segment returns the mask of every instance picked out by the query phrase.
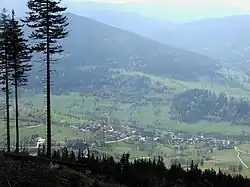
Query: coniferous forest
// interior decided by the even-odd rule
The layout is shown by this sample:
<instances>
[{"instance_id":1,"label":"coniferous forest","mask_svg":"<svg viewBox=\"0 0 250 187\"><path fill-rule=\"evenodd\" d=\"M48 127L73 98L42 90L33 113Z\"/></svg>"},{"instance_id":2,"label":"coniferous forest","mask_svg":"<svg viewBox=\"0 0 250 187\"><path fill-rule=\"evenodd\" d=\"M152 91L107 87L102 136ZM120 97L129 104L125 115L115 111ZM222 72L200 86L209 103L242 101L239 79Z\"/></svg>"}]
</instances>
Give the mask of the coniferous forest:
<instances>
[{"instance_id":1,"label":"coniferous forest","mask_svg":"<svg viewBox=\"0 0 250 187\"><path fill-rule=\"evenodd\" d=\"M221 93L218 95L208 90L196 89L192 89L181 93L175 96L172 102L171 107L170 114L172 118L189 123L197 122L203 120L207 120L213 122L220 121L224 121L229 122L234 124L249 125L250 104L248 100L243 98L239 99L233 98L235 97L230 97L223 93Z\"/></svg>"},{"instance_id":2,"label":"coniferous forest","mask_svg":"<svg viewBox=\"0 0 250 187\"><path fill-rule=\"evenodd\" d=\"M35 185L39 178L33 175L28 177L28 176L32 170L44 180L44 186L50 186L49 180L54 180L55 183L73 186L129 186L141 186L143 187L150 186L154 187L159 186L163 187L168 186L175 186L179 187L190 186L201 186L208 187L212 186L217 187L232 187L239 185L246 187L250 185L250 180L240 175L234 176L225 174L220 171L217 172L211 168L204 171L200 170L193 162L188 169L183 169L180 164L174 164L169 168L165 168L164 161L160 156L158 159L151 160L145 159L137 159L131 162L129 153L124 153L119 161L117 161L112 157L106 155L98 156L88 151L87 157L83 152L79 151L77 155L72 151L65 148L60 151L54 151L52 154L52 159L46 159L46 149L41 147L38 152L38 157L28 156L24 149L21 154L13 153L7 153L3 152L2 154L9 158L3 164L10 167L7 171L10 179L11 179L21 185L24 184L27 186ZM69 172L67 177L63 178L58 178L65 167L69 170L74 170L74 177ZM54 172L50 177L44 174L44 168L42 172L42 167L45 167L48 173ZM22 166L15 164L16 171L13 171L13 162L22 162ZM20 175L24 178L19 178L19 172L24 170L26 176ZM20 168L21 167L32 167L31 171ZM79 173L86 175L83 182L83 176L79 176ZM86 176L91 176L92 178L87 181ZM17 173L17 176L13 176L13 172ZM62 183L62 179L66 180L66 182Z\"/></svg>"}]
</instances>

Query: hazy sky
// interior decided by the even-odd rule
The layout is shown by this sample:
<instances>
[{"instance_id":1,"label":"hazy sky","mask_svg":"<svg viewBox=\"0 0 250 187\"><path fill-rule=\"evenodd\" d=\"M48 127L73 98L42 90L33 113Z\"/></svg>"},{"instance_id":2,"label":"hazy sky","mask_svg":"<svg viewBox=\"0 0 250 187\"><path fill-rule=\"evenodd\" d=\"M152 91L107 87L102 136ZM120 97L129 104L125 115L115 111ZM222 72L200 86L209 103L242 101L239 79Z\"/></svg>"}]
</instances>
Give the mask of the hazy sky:
<instances>
[{"instance_id":1,"label":"hazy sky","mask_svg":"<svg viewBox=\"0 0 250 187\"><path fill-rule=\"evenodd\" d=\"M218 17L239 14L250 14L250 0L62 0L68 7L71 12L81 13L85 9L103 9L117 11L130 11L153 17L157 17L174 20L181 21L187 21L191 20L207 18L212 17ZM12 8L16 9L18 13L24 12L25 2L26 4L27 0L1 0L0 7ZM94 3L92 4L85 2L93 2L91 1L98 2L98 4Z\"/></svg>"},{"instance_id":2,"label":"hazy sky","mask_svg":"<svg viewBox=\"0 0 250 187\"><path fill-rule=\"evenodd\" d=\"M218 6L222 5L226 6L230 6L243 9L244 10L249 10L250 8L250 1L248 0L64 0L67 2L100 2L119 3L124 3L143 4L154 4L182 6L187 6L191 8L197 9L212 5L214 6Z\"/></svg>"},{"instance_id":3,"label":"hazy sky","mask_svg":"<svg viewBox=\"0 0 250 187\"><path fill-rule=\"evenodd\" d=\"M73 5L73 2L79 5L85 2L107 2L113 5L107 4L106 9L123 6L125 10L134 11L138 12L142 14L147 15L169 19L180 20L180 21L185 20L201 19L205 18L226 16L238 14L249 14L250 10L250 0L63 0Z\"/></svg>"}]
</instances>

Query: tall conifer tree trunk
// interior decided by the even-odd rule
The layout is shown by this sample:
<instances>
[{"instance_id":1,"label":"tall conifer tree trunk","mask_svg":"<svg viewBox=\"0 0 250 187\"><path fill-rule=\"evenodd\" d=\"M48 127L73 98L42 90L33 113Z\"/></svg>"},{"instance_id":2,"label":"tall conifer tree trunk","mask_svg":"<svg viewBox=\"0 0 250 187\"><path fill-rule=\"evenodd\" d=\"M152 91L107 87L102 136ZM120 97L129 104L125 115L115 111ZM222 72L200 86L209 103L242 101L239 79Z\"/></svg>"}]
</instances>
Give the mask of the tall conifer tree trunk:
<instances>
[{"instance_id":1,"label":"tall conifer tree trunk","mask_svg":"<svg viewBox=\"0 0 250 187\"><path fill-rule=\"evenodd\" d=\"M23 27L24 26L19 24L19 22L15 20L15 13L13 9L12 11L12 15L11 20L8 27L8 34L10 39L9 43L10 49L9 51L10 69L13 70L10 76L11 85L14 86L15 98L15 102L16 124L16 152L19 152L19 115L18 94L18 88L21 86L25 86L28 81L26 72L30 71L32 66L31 64L30 66L30 61L32 57L31 54L31 50L27 44L28 40L24 39Z\"/></svg>"},{"instance_id":2,"label":"tall conifer tree trunk","mask_svg":"<svg viewBox=\"0 0 250 187\"><path fill-rule=\"evenodd\" d=\"M67 8L58 6L62 0L29 0L27 5L30 10L27 17L23 21L27 23L27 25L33 29L33 31L29 38L31 38L38 41L36 45L32 48L37 52L40 52L45 55L46 65L45 72L46 70L46 98L47 120L47 157L51 157L51 133L52 135L51 128L51 69L52 55L63 52L62 46L58 45L57 41L66 37L68 33L65 29L68 25L67 21L67 17L62 14Z\"/></svg>"},{"instance_id":3,"label":"tall conifer tree trunk","mask_svg":"<svg viewBox=\"0 0 250 187\"><path fill-rule=\"evenodd\" d=\"M17 81L16 79L14 84L15 84L14 88L15 86L15 104L16 120L16 152L19 152L19 112L18 97L18 90ZM16 71L15 72L16 74Z\"/></svg>"},{"instance_id":4,"label":"tall conifer tree trunk","mask_svg":"<svg viewBox=\"0 0 250 187\"><path fill-rule=\"evenodd\" d=\"M6 119L6 124L7 146L7 150L9 153L11 148L10 145L10 116L9 105L10 107L9 100L9 90L10 92L9 85L9 75L10 71L9 60L9 54L8 56L9 48L9 41L8 28L10 20L9 14L8 16L7 13L6 9L3 9L0 20L1 24L0 31L0 50L1 56L0 54L1 66L1 74L2 72L1 79L1 83L3 87L3 91L5 92L6 111L5 115Z\"/></svg>"},{"instance_id":5,"label":"tall conifer tree trunk","mask_svg":"<svg viewBox=\"0 0 250 187\"><path fill-rule=\"evenodd\" d=\"M51 122L51 86L51 76L50 71L51 73L50 66L50 36L49 31L50 33L49 20L49 4L48 0L46 2L46 28L47 26L46 33L47 37L46 46L47 44L46 60L47 60L46 64L47 70L46 68L47 81L46 86L47 84L47 91L46 89L47 95L47 156L49 157L51 154L51 136L52 134L51 129L52 131Z\"/></svg>"},{"instance_id":6,"label":"tall conifer tree trunk","mask_svg":"<svg viewBox=\"0 0 250 187\"><path fill-rule=\"evenodd\" d=\"M8 61L9 60L5 60L5 89L6 95L5 93L6 107L6 113L7 129L7 150L9 153L11 149L10 146L10 115L9 106L10 108L9 101L9 80ZM6 55L5 58L7 59L7 54L4 55Z\"/></svg>"}]
</instances>

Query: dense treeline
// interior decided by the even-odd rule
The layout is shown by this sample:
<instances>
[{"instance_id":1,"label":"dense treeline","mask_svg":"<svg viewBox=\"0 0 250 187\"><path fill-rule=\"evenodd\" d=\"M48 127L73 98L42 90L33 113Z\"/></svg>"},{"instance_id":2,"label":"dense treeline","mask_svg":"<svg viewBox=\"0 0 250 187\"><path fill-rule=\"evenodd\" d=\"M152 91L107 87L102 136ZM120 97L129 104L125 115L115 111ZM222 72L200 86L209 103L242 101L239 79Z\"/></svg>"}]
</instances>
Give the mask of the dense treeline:
<instances>
[{"instance_id":1,"label":"dense treeline","mask_svg":"<svg viewBox=\"0 0 250 187\"><path fill-rule=\"evenodd\" d=\"M124 91L132 92L136 93L141 92L146 93L152 91L152 90L157 93L162 93L167 91L168 87L164 83L159 81L155 83L153 83L151 78L145 75L131 74L119 70L111 69L108 67L96 67L92 67L76 70L67 70L67 71L59 69L56 73L53 78L54 82L52 93L56 95L69 94L70 92L89 93L93 94L93 92L103 91L104 90L116 92L117 91L124 93ZM40 82L40 77L36 76L36 74L32 73L29 84L27 87L29 89L39 93L43 90Z\"/></svg>"},{"instance_id":2,"label":"dense treeline","mask_svg":"<svg viewBox=\"0 0 250 187\"><path fill-rule=\"evenodd\" d=\"M202 171L197 166L191 163L189 170L184 170L179 163L179 165L173 165L169 169L165 167L163 159L160 156L158 160L142 159L137 159L131 162L129 153L122 155L121 159L117 161L111 156L96 156L88 151L87 156L81 152L77 153L77 156L73 151L69 151L66 147L60 151L55 151L52 155L53 163L59 164L59 167L64 165L73 169L96 176L102 176L116 181L127 186L136 187L149 187L147 186L154 187L177 186L182 187L186 186L199 187L201 186L206 187L234 187L238 185L244 187L250 185L250 180L240 175L235 176L227 175L221 172L217 173L213 170L208 170ZM45 158L45 148L41 148L38 153L38 157L33 157L29 156L25 157L16 155L14 159L25 159L32 160L36 162L43 162L42 158Z\"/></svg>"},{"instance_id":3,"label":"dense treeline","mask_svg":"<svg viewBox=\"0 0 250 187\"><path fill-rule=\"evenodd\" d=\"M172 102L170 112L172 119L177 119L177 120L189 123L194 123L202 120L217 121L221 121L230 122L234 124L238 124L249 125L250 117L249 119L250 113L250 104L247 100L243 99L236 100L234 97L230 97L223 93L217 95L208 90L198 89L192 89L181 93L175 96Z\"/></svg>"},{"instance_id":4,"label":"dense treeline","mask_svg":"<svg viewBox=\"0 0 250 187\"><path fill-rule=\"evenodd\" d=\"M53 86L53 94L59 95L64 94L71 92L79 92L81 93L90 91L103 89L105 87L116 89L128 89L133 91L150 90L151 79L149 77L137 75L128 75L118 70L113 70L107 67L91 67L84 69L80 69L76 71L70 70L65 71L59 69L54 77L54 82L57 82ZM36 78L36 74L33 74L29 85L28 86L29 89L33 89L37 92L41 92L41 87L40 78Z\"/></svg>"}]
</instances>

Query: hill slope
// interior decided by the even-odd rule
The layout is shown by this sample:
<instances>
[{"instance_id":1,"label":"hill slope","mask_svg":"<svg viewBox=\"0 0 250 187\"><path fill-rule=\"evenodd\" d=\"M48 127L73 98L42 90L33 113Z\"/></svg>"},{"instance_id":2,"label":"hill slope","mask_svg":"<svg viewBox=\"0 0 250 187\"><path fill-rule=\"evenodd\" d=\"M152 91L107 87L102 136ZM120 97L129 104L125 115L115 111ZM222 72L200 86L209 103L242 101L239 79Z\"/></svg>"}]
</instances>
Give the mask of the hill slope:
<instances>
[{"instance_id":1,"label":"hill slope","mask_svg":"<svg viewBox=\"0 0 250 187\"><path fill-rule=\"evenodd\" d=\"M207 57L195 53L177 49L140 36L133 33L109 26L104 24L84 17L68 14L70 25L70 36L62 42L65 49L66 57L62 60L65 62L60 65L61 68L69 70L75 68L86 65L116 68L122 68L130 70L134 70L157 75L161 75L178 79L196 80L203 76L213 76L217 68L217 62Z\"/></svg>"},{"instance_id":2,"label":"hill slope","mask_svg":"<svg viewBox=\"0 0 250 187\"><path fill-rule=\"evenodd\" d=\"M160 34L154 36L154 38L162 42L178 47L186 49L200 53L225 62L228 62L240 65L243 65L243 67L250 67L246 64L250 56L250 51L249 47L250 41L249 25L250 19L250 15L242 15L240 16L235 16L197 21L176 26L176 27Z\"/></svg>"}]
</instances>

